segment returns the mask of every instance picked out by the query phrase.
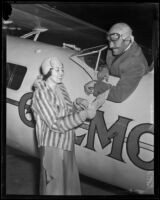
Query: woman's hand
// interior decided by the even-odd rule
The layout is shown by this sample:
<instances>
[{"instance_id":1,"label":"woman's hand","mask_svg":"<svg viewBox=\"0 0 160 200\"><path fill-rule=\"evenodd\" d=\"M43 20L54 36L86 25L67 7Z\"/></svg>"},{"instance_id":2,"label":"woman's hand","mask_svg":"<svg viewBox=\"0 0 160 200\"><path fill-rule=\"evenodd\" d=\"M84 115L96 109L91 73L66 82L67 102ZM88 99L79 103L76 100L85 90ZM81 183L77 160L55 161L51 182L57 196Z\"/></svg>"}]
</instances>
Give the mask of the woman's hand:
<instances>
[{"instance_id":1,"label":"woman's hand","mask_svg":"<svg viewBox=\"0 0 160 200\"><path fill-rule=\"evenodd\" d=\"M78 99L77 97L74 103L74 105L78 111L80 111L88 108L89 104L89 102L85 99L79 97Z\"/></svg>"}]
</instances>

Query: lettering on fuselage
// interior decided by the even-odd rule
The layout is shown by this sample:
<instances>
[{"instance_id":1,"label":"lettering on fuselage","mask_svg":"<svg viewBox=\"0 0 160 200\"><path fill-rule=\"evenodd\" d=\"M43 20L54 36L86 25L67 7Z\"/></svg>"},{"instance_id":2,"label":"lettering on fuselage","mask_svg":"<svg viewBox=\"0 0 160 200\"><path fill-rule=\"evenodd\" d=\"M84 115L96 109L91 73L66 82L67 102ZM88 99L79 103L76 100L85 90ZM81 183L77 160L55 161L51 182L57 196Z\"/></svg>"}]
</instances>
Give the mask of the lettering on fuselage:
<instances>
[{"instance_id":1,"label":"lettering on fuselage","mask_svg":"<svg viewBox=\"0 0 160 200\"><path fill-rule=\"evenodd\" d=\"M25 94L21 97L18 108L19 112L19 115L21 119L24 123L25 124L30 127L33 128L34 128L35 124L34 121L33 114L30 107L32 106L28 105L27 106L27 101L31 99L32 99L33 94L34 93L30 92ZM32 117L32 119L30 120L27 119L26 116L27 113L30 113ZM25 111L26 109L26 113Z\"/></svg>"},{"instance_id":2,"label":"lettering on fuselage","mask_svg":"<svg viewBox=\"0 0 160 200\"><path fill-rule=\"evenodd\" d=\"M97 111L96 117L94 119L90 121L89 125L85 123L80 126L80 128L87 130L88 133L84 134L80 136L77 136L76 144L80 146L81 146L82 143L85 137L87 137L87 141L85 147L86 148L93 151L96 151L94 147L95 139L95 134L97 134L101 145L102 150L112 142L111 152L107 155L105 155L109 157L117 160L121 162L125 163L124 158L123 160L122 153L123 145L125 141L125 137L128 125L133 120L131 119L126 118L122 116L118 116L118 118L116 122L108 129L104 119L104 112L100 111ZM126 142L126 151L132 163L138 167L145 170L153 170L154 162L154 158L150 161L145 161L143 160L138 156L140 151L140 138L143 134L148 133L154 135L154 129L152 124L148 123L144 123L138 125L131 129ZM17 105L18 107L20 117L23 122L23 123L32 128L34 128L35 124L33 118L29 121L26 117L26 112L24 111L30 112L32 117L33 117L32 112L30 108L30 105L27 105L27 101L31 99L34 93L30 92L25 94L21 97L19 104ZM6 102L13 104L13 102L9 101ZM110 140L112 139L113 141Z\"/></svg>"},{"instance_id":3,"label":"lettering on fuselage","mask_svg":"<svg viewBox=\"0 0 160 200\"><path fill-rule=\"evenodd\" d=\"M119 116L117 121L108 129L104 120L103 112L101 111L97 111L96 117L92 120L91 121L89 126L84 125L80 126L88 131L87 138L87 143L85 147L91 150L95 151L94 147L95 135L97 132L102 149L103 149L111 143L111 139L113 139L111 151L107 156L120 161L125 162L122 157L122 150L125 138L126 131L129 123L134 120ZM126 144L126 151L129 157L133 164L142 169L147 170L153 170L154 166L154 161L152 158L152 160L148 162L143 160L138 156L140 151L140 138L143 134L147 133L154 134L153 125L148 123L144 123L136 126L131 130L128 136ZM87 134L82 134L84 135L78 136L77 145L81 145L86 135Z\"/></svg>"}]
</instances>

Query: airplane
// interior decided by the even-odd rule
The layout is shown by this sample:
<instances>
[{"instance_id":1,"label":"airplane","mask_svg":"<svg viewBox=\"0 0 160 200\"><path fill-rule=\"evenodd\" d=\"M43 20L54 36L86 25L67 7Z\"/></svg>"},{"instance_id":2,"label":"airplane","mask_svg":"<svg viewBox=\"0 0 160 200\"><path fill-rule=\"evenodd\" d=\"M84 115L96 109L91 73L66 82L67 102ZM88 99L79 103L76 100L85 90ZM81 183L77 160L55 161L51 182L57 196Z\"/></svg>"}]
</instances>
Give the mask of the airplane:
<instances>
[{"instance_id":1,"label":"airplane","mask_svg":"<svg viewBox=\"0 0 160 200\"><path fill-rule=\"evenodd\" d=\"M139 194L154 194L154 80L154 70L152 70L143 77L136 89L128 99L121 103L116 103L106 100L103 106L98 110L94 119L87 121L76 129L77 140L75 145L77 162L80 173L100 181L123 188L131 192L135 192ZM33 157L39 157L34 127L35 123L32 112L30 108L33 91L32 87L36 78L40 73L39 68L42 62L46 57L53 56L58 57L65 65L65 69L64 83L73 101L78 97L86 98L90 101L94 99L93 95L87 96L84 91L84 84L96 78L97 72L103 62L105 53L108 47L106 44L97 45L81 49L75 45L63 42L62 46L47 43L37 40L43 32L47 32L49 28L49 22L45 24L45 19L41 20L41 27L31 27L31 32L19 36L11 35L6 35L6 80L7 84L6 95L6 137L7 145L19 150ZM24 24L29 22L33 16L30 13L29 6L15 4L12 8L13 12L9 20L16 24L16 20L23 21ZM109 82L115 86L119 78L110 75ZM46 9L46 6L36 4L35 12L39 13L41 9ZM25 8L25 13L27 20L20 20L20 16L23 12ZM53 15L59 11L52 11ZM19 23L16 30L20 29ZM33 40L28 38L34 36ZM95 28L96 31L103 31ZM3 25L8 24L5 21ZM86 24L81 21L82 25ZM91 29L94 28L90 25Z\"/></svg>"}]
</instances>

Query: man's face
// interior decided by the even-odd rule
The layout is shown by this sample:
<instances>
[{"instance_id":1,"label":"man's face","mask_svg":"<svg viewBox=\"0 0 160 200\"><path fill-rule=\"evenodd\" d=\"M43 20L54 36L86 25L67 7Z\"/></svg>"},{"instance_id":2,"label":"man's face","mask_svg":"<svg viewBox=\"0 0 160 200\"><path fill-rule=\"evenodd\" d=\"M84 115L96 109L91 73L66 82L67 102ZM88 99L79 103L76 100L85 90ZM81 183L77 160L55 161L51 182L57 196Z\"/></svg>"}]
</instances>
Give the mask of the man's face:
<instances>
[{"instance_id":1,"label":"man's face","mask_svg":"<svg viewBox=\"0 0 160 200\"><path fill-rule=\"evenodd\" d=\"M52 69L52 79L57 83L61 83L64 75L64 66L61 64L56 64L58 65L54 65L54 67Z\"/></svg>"},{"instance_id":2,"label":"man's face","mask_svg":"<svg viewBox=\"0 0 160 200\"><path fill-rule=\"evenodd\" d=\"M124 51L126 48L128 44L126 44L126 42L123 38L123 33L121 31L114 29L116 30L112 29L114 30L109 31L107 38L109 45L109 47L112 51L112 53L114 56L119 55L124 52Z\"/></svg>"}]
</instances>

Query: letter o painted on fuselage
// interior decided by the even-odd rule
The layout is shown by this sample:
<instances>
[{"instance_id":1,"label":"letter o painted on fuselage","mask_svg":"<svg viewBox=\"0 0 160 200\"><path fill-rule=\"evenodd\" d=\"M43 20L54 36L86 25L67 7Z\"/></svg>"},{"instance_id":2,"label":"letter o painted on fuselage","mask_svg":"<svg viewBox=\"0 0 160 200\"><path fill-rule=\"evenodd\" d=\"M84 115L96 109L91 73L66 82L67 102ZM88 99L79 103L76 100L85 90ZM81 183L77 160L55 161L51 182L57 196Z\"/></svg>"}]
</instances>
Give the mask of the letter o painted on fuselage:
<instances>
[{"instance_id":1,"label":"letter o painted on fuselage","mask_svg":"<svg viewBox=\"0 0 160 200\"><path fill-rule=\"evenodd\" d=\"M142 161L144 160L140 159L138 155L140 151L139 140L142 135L146 133L154 134L153 127L153 125L148 123L144 124L141 124L133 128L130 133L128 137L127 146L127 153L131 161L138 167L145 170L153 170L154 168L154 159L151 159L153 160L146 162L148 161Z\"/></svg>"}]
</instances>

